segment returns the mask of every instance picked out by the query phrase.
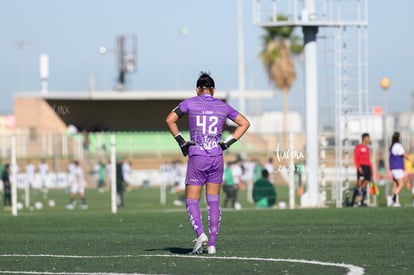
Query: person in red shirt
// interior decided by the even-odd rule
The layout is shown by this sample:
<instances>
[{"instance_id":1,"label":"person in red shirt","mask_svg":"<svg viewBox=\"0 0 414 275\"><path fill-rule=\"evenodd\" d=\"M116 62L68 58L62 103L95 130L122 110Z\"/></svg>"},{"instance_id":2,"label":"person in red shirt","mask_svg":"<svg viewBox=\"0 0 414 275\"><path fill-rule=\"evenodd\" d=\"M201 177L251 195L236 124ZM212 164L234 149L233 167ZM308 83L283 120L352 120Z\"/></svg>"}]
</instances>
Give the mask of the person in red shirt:
<instances>
[{"instance_id":1,"label":"person in red shirt","mask_svg":"<svg viewBox=\"0 0 414 275\"><path fill-rule=\"evenodd\" d=\"M368 183L371 181L372 173L372 164L370 158L370 150L368 146L371 142L370 137L368 133L362 133L362 142L355 147L354 154L354 160L355 166L357 170L357 183L355 187L352 199L351 205L354 206L356 196L359 194L360 198L359 206L366 206L364 203Z\"/></svg>"}]
</instances>

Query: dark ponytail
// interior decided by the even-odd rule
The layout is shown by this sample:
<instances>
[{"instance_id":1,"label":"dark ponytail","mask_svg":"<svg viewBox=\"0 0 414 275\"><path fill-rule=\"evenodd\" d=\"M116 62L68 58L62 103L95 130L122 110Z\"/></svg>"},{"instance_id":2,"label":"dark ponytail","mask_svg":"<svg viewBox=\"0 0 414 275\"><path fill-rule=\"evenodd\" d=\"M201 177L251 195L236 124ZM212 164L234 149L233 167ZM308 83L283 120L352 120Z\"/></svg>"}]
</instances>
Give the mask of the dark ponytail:
<instances>
[{"instance_id":1,"label":"dark ponytail","mask_svg":"<svg viewBox=\"0 0 414 275\"><path fill-rule=\"evenodd\" d=\"M392 148L395 143L399 143L400 141L400 133L398 132L394 132L392 137L392 141L390 146L389 148L390 153L392 149Z\"/></svg>"}]
</instances>

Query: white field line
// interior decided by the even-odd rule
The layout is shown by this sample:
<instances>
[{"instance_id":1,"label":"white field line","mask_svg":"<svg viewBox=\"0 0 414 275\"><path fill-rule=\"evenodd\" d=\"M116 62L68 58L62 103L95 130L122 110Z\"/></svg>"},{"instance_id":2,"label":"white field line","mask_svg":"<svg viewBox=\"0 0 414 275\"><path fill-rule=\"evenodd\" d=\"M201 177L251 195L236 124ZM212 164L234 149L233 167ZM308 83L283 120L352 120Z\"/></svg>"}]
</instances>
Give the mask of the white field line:
<instances>
[{"instance_id":1,"label":"white field line","mask_svg":"<svg viewBox=\"0 0 414 275\"><path fill-rule=\"evenodd\" d=\"M148 274L140 273L106 273L98 272L96 273L92 272L88 273L82 272L83 273L77 272L73 273L69 272L43 272L25 271L0 271L0 274L13 274L32 275L146 275Z\"/></svg>"},{"instance_id":2,"label":"white field line","mask_svg":"<svg viewBox=\"0 0 414 275\"><path fill-rule=\"evenodd\" d=\"M364 274L364 268L348 264L338 263L333 263L317 261L310 260L294 259L259 258L239 257L228 257L212 256L190 255L139 255L145 257L165 257L188 258L194 258L213 259L232 260L255 261L279 262L287 262L298 263L318 265L325 266L330 266L344 268L348 270L348 275L360 275Z\"/></svg>"},{"instance_id":3,"label":"white field line","mask_svg":"<svg viewBox=\"0 0 414 275\"><path fill-rule=\"evenodd\" d=\"M332 263L319 261L298 259L288 259L266 258L233 257L212 256L190 255L168 255L164 254L140 255L124 255L102 256L91 256L69 255L53 255L45 254L31 255L9 254L4 254L0 256L1 257L29 257L62 258L80 258L87 259L110 258L120 258L143 257L154 257L177 258L193 258L231 260L253 261L276 262L287 262L296 263L317 265L324 266L329 266L341 268L348 270L348 275L360 275L364 274L364 268L357 266L349 264L339 263ZM30 274L65 275L75 274L84 275L102 274L103 275L129 275L142 274L140 273L80 273L58 272L42 272L20 271L1 271L0 269L0 274Z\"/></svg>"}]
</instances>

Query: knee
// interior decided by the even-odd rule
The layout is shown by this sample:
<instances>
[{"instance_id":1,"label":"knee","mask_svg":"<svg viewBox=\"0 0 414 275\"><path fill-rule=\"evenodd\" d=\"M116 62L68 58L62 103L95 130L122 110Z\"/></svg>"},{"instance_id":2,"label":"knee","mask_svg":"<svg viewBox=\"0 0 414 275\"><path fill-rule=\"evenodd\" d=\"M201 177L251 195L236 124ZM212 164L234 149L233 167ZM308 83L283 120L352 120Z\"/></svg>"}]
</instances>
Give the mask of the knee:
<instances>
[{"instance_id":1,"label":"knee","mask_svg":"<svg viewBox=\"0 0 414 275\"><path fill-rule=\"evenodd\" d=\"M207 193L206 198L207 203L212 203L221 201L220 200L220 199L219 195L208 194Z\"/></svg>"}]
</instances>

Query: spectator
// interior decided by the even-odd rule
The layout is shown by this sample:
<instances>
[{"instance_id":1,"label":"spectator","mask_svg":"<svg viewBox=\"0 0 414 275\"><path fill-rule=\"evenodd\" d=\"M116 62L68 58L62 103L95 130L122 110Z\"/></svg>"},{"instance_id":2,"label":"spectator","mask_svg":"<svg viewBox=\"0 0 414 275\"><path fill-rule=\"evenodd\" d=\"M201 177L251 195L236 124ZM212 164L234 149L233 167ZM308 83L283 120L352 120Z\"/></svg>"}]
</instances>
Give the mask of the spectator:
<instances>
[{"instance_id":1,"label":"spectator","mask_svg":"<svg viewBox=\"0 0 414 275\"><path fill-rule=\"evenodd\" d=\"M116 183L117 199L117 203L118 207L124 207L124 201L125 181L124 176L123 163L119 161L119 162L116 163Z\"/></svg>"},{"instance_id":2,"label":"spectator","mask_svg":"<svg viewBox=\"0 0 414 275\"><path fill-rule=\"evenodd\" d=\"M97 174L97 186L98 192L104 192L105 183L106 179L106 168L104 163L101 159L96 166L95 170Z\"/></svg>"},{"instance_id":3,"label":"spectator","mask_svg":"<svg viewBox=\"0 0 414 275\"><path fill-rule=\"evenodd\" d=\"M3 186L4 200L3 198L4 207L11 207L12 204L11 199L11 191L10 172L10 164L5 164L5 165L1 175L1 178L3 182Z\"/></svg>"},{"instance_id":4,"label":"spectator","mask_svg":"<svg viewBox=\"0 0 414 275\"><path fill-rule=\"evenodd\" d=\"M123 182L124 180L125 187L129 185L130 183L131 167L131 163L126 159L125 158L122 164Z\"/></svg>"},{"instance_id":5,"label":"spectator","mask_svg":"<svg viewBox=\"0 0 414 275\"><path fill-rule=\"evenodd\" d=\"M228 162L224 170L224 173L223 190L226 196L224 202L223 207L226 208L229 201L231 201L231 204L234 209L237 197L237 187L235 186L231 167L234 163Z\"/></svg>"},{"instance_id":6,"label":"spectator","mask_svg":"<svg viewBox=\"0 0 414 275\"><path fill-rule=\"evenodd\" d=\"M253 192L253 198L256 207L260 208L273 207L276 201L276 197L277 197L276 191L272 183L268 180L269 174L267 170L268 169L263 169L262 172L262 178L258 180L254 183Z\"/></svg>"}]
</instances>

